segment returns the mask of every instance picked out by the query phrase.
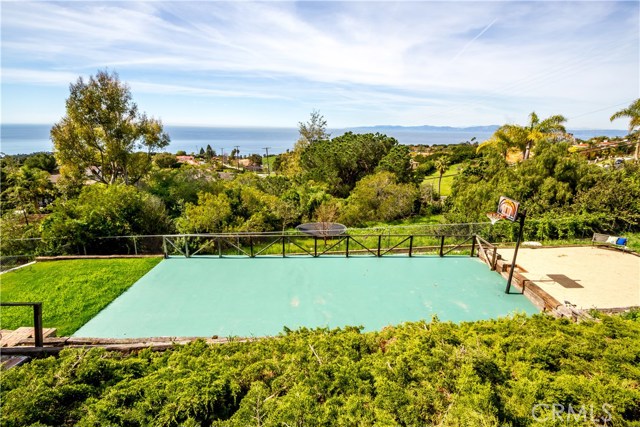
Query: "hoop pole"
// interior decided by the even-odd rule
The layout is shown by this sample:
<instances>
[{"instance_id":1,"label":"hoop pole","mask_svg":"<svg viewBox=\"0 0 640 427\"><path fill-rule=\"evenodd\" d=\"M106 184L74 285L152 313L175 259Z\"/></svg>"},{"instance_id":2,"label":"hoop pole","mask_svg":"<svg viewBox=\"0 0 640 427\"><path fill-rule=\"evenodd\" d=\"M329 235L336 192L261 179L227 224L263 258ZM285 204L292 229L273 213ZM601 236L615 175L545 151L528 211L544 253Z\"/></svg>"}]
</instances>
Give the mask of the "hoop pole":
<instances>
[{"instance_id":1,"label":"hoop pole","mask_svg":"<svg viewBox=\"0 0 640 427\"><path fill-rule=\"evenodd\" d=\"M509 294L516 262L519 246L523 236L523 231L524 223L526 216L526 210L522 211L524 212L518 214L519 220L519 230L517 239L510 270L507 285L505 291L505 293Z\"/></svg>"}]
</instances>

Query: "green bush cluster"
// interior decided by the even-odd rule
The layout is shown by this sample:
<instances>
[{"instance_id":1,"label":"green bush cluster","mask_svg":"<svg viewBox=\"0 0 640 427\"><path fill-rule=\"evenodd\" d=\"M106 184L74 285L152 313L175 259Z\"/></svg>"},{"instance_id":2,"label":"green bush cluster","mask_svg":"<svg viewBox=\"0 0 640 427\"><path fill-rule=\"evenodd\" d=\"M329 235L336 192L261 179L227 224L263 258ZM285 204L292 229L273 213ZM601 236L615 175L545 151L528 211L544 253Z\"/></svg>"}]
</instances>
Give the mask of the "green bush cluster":
<instances>
[{"instance_id":1,"label":"green bush cluster","mask_svg":"<svg viewBox=\"0 0 640 427\"><path fill-rule=\"evenodd\" d=\"M613 223L606 213L563 214L551 212L536 217L530 218L525 221L523 236L525 240L539 240L543 241L563 239L590 239L595 232L603 232L614 229ZM517 222L504 221L500 221L487 230L489 240L497 242L500 241L516 241L519 226Z\"/></svg>"},{"instance_id":2,"label":"green bush cluster","mask_svg":"<svg viewBox=\"0 0 640 427\"><path fill-rule=\"evenodd\" d=\"M364 334L357 328L287 331L280 337L212 346L200 341L158 354L148 350L127 356L101 350L68 349L57 358L41 359L2 373L2 425L157 426L420 426L591 426L595 425L640 426L640 322L602 315L600 320L577 324L540 315L529 317L518 315L511 318L458 324L437 321L412 323Z\"/></svg>"},{"instance_id":3,"label":"green bush cluster","mask_svg":"<svg viewBox=\"0 0 640 427\"><path fill-rule=\"evenodd\" d=\"M442 214L445 221L453 223L486 222L486 213L494 211L501 195L520 201L527 214L525 240L587 239L595 232L623 235L640 231L640 166L629 161L618 167L606 168L590 163L581 155L570 152L568 143L542 139L535 144L533 158L511 165L499 151L485 149L476 153L477 144L468 143L428 148L428 155L415 156L420 165L413 171L409 148L384 135L348 133L332 139L325 138L297 145L294 151L284 155L286 167L282 174L263 177L248 173L220 177L212 165L162 165L168 155L158 154L159 164L147 171L135 186L121 183L84 185L82 175L73 186L68 175L53 188L44 169L54 167L52 156L36 155L22 159L9 157L0 159L0 181L4 189L0 195L3 213L0 222L3 238L0 242L4 265L21 260L23 255L126 253L159 253L162 249L156 240L143 246L128 239L112 239L113 236L188 233L251 232L284 230L309 221L340 222L350 227L405 220L421 215L431 219ZM493 227L485 237L493 241L516 240L517 225L502 222ZM456 176L442 178L448 164L455 161ZM431 178L424 175L431 168L438 169Z\"/></svg>"},{"instance_id":4,"label":"green bush cluster","mask_svg":"<svg viewBox=\"0 0 640 427\"><path fill-rule=\"evenodd\" d=\"M139 190L133 186L96 184L82 188L78 197L68 200L59 199L55 202L50 215L44 219L40 226L44 242L53 253L62 253L75 250L81 253L91 248L90 253L115 253L118 248L118 242L95 242L96 237L115 236L125 236L137 234L160 234L172 231L172 224L162 200L155 196ZM101 244L107 247L100 248Z\"/></svg>"},{"instance_id":5,"label":"green bush cluster","mask_svg":"<svg viewBox=\"0 0 640 427\"><path fill-rule=\"evenodd\" d=\"M594 232L617 233L640 231L640 167L634 163L625 163L621 168L607 169L589 163L581 155L568 153L568 144L541 142L536 146L534 158L513 166L508 165L498 154L490 152L474 163L467 166L461 175L455 179L451 195L447 200L445 207L447 219L454 222L480 221L485 219L485 213L495 211L498 199L502 195L518 200L527 211L528 218L525 233L529 238L548 239L587 237ZM498 228L506 232L509 227L501 224Z\"/></svg>"}]
</instances>

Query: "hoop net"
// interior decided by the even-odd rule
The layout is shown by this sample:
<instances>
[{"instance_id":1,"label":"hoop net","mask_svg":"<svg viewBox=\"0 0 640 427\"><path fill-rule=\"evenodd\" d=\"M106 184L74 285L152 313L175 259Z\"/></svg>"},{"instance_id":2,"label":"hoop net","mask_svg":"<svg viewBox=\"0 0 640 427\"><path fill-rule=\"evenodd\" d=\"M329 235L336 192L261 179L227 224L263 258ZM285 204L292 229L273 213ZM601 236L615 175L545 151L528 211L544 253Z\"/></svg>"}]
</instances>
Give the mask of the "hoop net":
<instances>
[{"instance_id":1,"label":"hoop net","mask_svg":"<svg viewBox=\"0 0 640 427\"><path fill-rule=\"evenodd\" d=\"M492 225L495 225L499 220L504 219L504 215L496 212L490 212L486 214L490 221Z\"/></svg>"}]
</instances>

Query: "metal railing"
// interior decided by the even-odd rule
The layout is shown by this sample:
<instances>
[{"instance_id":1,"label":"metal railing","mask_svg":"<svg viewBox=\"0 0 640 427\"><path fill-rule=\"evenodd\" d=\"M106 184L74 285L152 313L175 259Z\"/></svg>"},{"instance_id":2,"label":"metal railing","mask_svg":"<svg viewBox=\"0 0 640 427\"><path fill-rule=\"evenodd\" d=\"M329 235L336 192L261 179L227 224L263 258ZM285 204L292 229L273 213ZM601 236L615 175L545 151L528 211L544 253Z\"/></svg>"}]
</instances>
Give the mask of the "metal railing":
<instances>
[{"instance_id":1,"label":"metal railing","mask_svg":"<svg viewBox=\"0 0 640 427\"><path fill-rule=\"evenodd\" d=\"M478 246L478 257L480 258L489 265L492 271L496 271L498 253L497 252L497 246L490 243L481 237L476 235L475 240Z\"/></svg>"},{"instance_id":2,"label":"metal railing","mask_svg":"<svg viewBox=\"0 0 640 427\"><path fill-rule=\"evenodd\" d=\"M255 256L294 253L316 256L347 252L347 243L349 255L367 254L381 256L391 253L422 253L426 252L441 255L453 247L448 244L458 236L484 235L486 239L490 231L488 222L476 223L444 224L420 224L393 226L372 227L364 229L351 228L338 240L325 240L319 237L315 240L311 237L294 230L274 232L152 235L109 236L92 238L86 241L79 241L71 237L48 240L40 238L18 239L4 239L0 247L0 270L4 271L33 260L36 256L83 255L174 255L215 254L230 255L230 254ZM209 240L208 247L202 247L199 241ZM272 247L266 248L265 241L271 238ZM330 249L326 243L335 246ZM446 241L442 242L443 235Z\"/></svg>"},{"instance_id":3,"label":"metal railing","mask_svg":"<svg viewBox=\"0 0 640 427\"><path fill-rule=\"evenodd\" d=\"M255 257L268 255L273 256L308 256L317 257L327 255L361 256L362 255L380 257L390 254L404 253L411 257L417 253L433 253L442 257L455 251L464 251L470 248L473 257L475 248L475 234L453 235L421 234L362 234L356 235L348 234L326 238L293 233L239 233L225 234L180 234L163 236L163 256L183 256L188 258L196 255L233 256Z\"/></svg>"}]
</instances>

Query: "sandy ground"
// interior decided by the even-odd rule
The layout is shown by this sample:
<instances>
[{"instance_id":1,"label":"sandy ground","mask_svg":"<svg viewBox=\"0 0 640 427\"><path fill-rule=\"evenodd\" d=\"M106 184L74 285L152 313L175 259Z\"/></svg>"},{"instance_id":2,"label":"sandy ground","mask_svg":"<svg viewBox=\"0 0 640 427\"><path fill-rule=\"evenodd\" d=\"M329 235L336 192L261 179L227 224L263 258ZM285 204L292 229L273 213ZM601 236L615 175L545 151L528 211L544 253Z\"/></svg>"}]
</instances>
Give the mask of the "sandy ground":
<instances>
[{"instance_id":1,"label":"sandy ground","mask_svg":"<svg viewBox=\"0 0 640 427\"><path fill-rule=\"evenodd\" d=\"M520 247L517 258L517 265L522 269L525 277L533 282L561 303L568 301L582 309L600 308L604 309L640 306L640 257L619 251L595 247L531 248ZM567 288L549 278L548 274L555 275L564 275L576 282L582 288ZM512 261L513 249L499 249L499 254L505 259Z\"/></svg>"}]
</instances>

